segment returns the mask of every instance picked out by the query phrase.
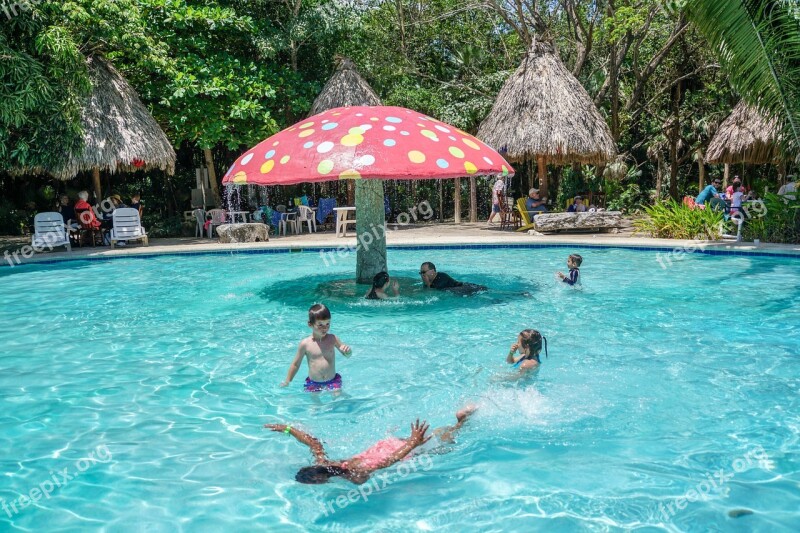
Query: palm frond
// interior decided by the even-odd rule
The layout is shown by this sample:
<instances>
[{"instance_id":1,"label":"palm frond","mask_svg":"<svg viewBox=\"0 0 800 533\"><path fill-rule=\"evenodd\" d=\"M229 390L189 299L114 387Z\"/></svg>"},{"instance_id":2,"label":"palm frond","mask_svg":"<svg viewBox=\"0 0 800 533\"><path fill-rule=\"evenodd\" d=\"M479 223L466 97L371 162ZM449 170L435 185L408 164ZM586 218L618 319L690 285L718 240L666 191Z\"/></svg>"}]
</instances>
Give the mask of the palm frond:
<instances>
[{"instance_id":1,"label":"palm frond","mask_svg":"<svg viewBox=\"0 0 800 533\"><path fill-rule=\"evenodd\" d=\"M785 153L797 156L800 161L800 103L800 25L794 1L780 0L689 0L686 5L688 15L717 52L732 85L742 98L768 117L776 118L781 125L781 146Z\"/></svg>"}]
</instances>

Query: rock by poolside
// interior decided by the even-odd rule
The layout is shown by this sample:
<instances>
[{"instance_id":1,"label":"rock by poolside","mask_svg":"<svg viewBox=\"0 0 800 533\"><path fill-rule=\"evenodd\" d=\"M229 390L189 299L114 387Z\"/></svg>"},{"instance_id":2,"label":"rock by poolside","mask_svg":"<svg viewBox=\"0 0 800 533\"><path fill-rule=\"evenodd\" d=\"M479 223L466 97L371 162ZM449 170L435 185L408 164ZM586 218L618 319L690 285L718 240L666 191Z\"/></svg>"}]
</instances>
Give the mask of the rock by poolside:
<instances>
[{"instance_id":1,"label":"rock by poolside","mask_svg":"<svg viewBox=\"0 0 800 533\"><path fill-rule=\"evenodd\" d=\"M596 211L594 212L568 213L545 213L534 216L535 229L539 232L551 232L563 230L581 230L602 229L621 228L624 224L621 211Z\"/></svg>"},{"instance_id":2,"label":"rock by poolside","mask_svg":"<svg viewBox=\"0 0 800 533\"><path fill-rule=\"evenodd\" d=\"M265 242L269 240L268 235L268 227L262 223L240 223L236 224L225 224L221 225L216 229L219 236L219 242L224 244L231 243L260 242Z\"/></svg>"}]
</instances>

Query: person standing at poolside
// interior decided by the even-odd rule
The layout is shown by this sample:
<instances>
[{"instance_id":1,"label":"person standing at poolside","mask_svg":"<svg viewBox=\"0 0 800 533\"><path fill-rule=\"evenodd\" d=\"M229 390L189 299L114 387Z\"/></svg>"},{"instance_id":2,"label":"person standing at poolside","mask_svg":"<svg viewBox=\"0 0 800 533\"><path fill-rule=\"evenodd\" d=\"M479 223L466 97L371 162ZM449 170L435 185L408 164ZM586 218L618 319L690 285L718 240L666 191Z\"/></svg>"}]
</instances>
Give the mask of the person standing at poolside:
<instances>
[{"instance_id":1,"label":"person standing at poolside","mask_svg":"<svg viewBox=\"0 0 800 533\"><path fill-rule=\"evenodd\" d=\"M492 225L495 214L502 219L501 215L500 196L505 194L505 183L502 177L498 177L492 188L492 206L490 215L486 225Z\"/></svg>"},{"instance_id":2,"label":"person standing at poolside","mask_svg":"<svg viewBox=\"0 0 800 533\"><path fill-rule=\"evenodd\" d=\"M303 388L308 392L318 392L324 390L334 390L341 389L342 379L335 369L335 353L334 348L338 349L342 355L349 357L352 352L351 348L339 340L337 336L329 333L331 317L330 310L323 304L315 304L308 311L308 324L312 330L312 334L300 342L296 355L290 367L285 380L279 385L283 387L288 386L298 371L303 358L307 359L309 373Z\"/></svg>"}]
</instances>

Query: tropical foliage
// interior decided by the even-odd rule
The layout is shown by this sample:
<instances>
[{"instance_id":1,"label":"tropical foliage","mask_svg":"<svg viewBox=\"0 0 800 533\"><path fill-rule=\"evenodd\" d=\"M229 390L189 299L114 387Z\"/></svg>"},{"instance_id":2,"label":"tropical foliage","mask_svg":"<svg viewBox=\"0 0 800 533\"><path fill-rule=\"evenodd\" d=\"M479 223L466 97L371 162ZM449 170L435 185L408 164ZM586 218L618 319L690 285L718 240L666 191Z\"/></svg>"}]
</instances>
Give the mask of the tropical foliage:
<instances>
[{"instance_id":1,"label":"tropical foliage","mask_svg":"<svg viewBox=\"0 0 800 533\"><path fill-rule=\"evenodd\" d=\"M550 194L554 198L603 189L610 203L633 210L658 198L697 194L704 150L719 124L742 97L782 120L786 153L795 156L800 122L800 25L795 1L785 0L527 0L523 2L444 0L72 0L64 2L31 2L13 15L0 13L0 169L37 169L81 147L80 101L90 89L83 58L94 53L104 53L136 89L179 152L178 175L165 183L162 175L131 175L110 185L117 190L143 188L153 209L167 217L185 208L194 171L209 149L219 168L227 167L245 148L308 114L312 101L333 71L335 55L350 56L385 104L412 107L475 133L507 77L516 69L533 39L552 39L562 60L586 89L610 127L621 157L610 175L595 167L550 168L551 178L563 188ZM17 208L31 211L46 207L38 190L48 185L62 191L86 188L87 175L65 184L27 172L23 178L0 174L0 195ZM397 185L394 190L406 190L439 206L452 216L453 182L441 184ZM750 185L776 189L777 167L766 165L734 169ZM487 191L479 187L479 216L486 216ZM706 179L722 174L721 166L707 166ZM533 172L534 166L524 161L518 165L523 174ZM295 192L274 190L275 197ZM514 180L517 194L523 180Z\"/></svg>"},{"instance_id":2,"label":"tropical foliage","mask_svg":"<svg viewBox=\"0 0 800 533\"><path fill-rule=\"evenodd\" d=\"M773 194L767 194L763 200L765 208L760 212L750 216L743 228L743 235L746 240L759 239L764 242L777 243L800 243L800 199L791 199Z\"/></svg>"},{"instance_id":3,"label":"tropical foliage","mask_svg":"<svg viewBox=\"0 0 800 533\"><path fill-rule=\"evenodd\" d=\"M724 212L709 208L703 209L693 208L673 200L669 200L665 202L657 202L653 205L645 207L646 216L634 221L634 225L638 231L645 232L654 237L662 238L714 240L719 238L724 230Z\"/></svg>"}]
</instances>

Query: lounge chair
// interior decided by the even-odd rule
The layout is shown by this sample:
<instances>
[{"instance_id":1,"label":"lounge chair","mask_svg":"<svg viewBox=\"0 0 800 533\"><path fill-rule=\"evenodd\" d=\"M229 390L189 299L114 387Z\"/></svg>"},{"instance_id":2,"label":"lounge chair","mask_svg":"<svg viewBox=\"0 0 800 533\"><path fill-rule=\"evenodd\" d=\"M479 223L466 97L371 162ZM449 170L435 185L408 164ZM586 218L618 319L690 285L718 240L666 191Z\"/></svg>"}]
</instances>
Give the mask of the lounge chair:
<instances>
[{"instance_id":1,"label":"lounge chair","mask_svg":"<svg viewBox=\"0 0 800 533\"><path fill-rule=\"evenodd\" d=\"M141 223L138 210L133 208L117 208L112 215L113 226L110 233L110 238L111 248L113 249L116 243L121 241L138 240L142 240L145 246L149 246L149 239Z\"/></svg>"},{"instance_id":2,"label":"lounge chair","mask_svg":"<svg viewBox=\"0 0 800 533\"><path fill-rule=\"evenodd\" d=\"M525 198L519 198L516 203L516 207L522 221L522 226L515 231L526 231L535 228L535 224L530 220L527 209Z\"/></svg>"},{"instance_id":3,"label":"lounge chair","mask_svg":"<svg viewBox=\"0 0 800 533\"><path fill-rule=\"evenodd\" d=\"M34 222L34 234L32 238L32 246L36 249L52 249L58 246L65 246L67 251L71 251L71 243L61 214L57 212L45 212L35 215Z\"/></svg>"}]
</instances>

